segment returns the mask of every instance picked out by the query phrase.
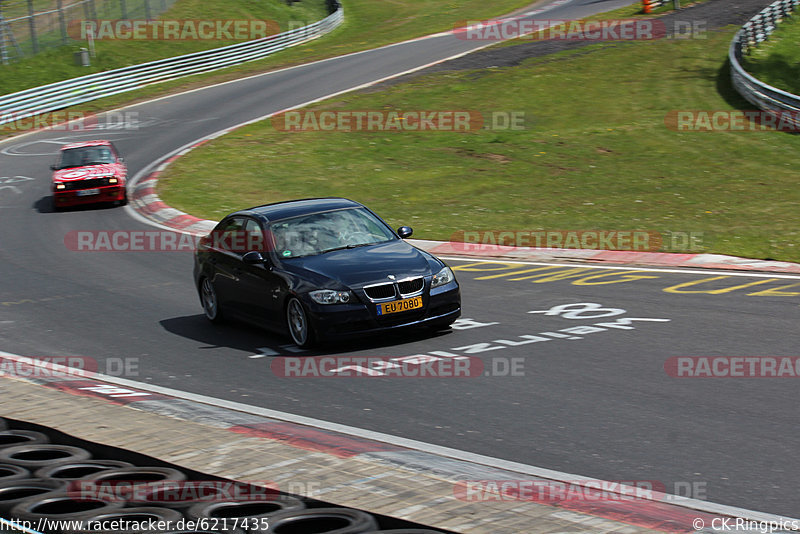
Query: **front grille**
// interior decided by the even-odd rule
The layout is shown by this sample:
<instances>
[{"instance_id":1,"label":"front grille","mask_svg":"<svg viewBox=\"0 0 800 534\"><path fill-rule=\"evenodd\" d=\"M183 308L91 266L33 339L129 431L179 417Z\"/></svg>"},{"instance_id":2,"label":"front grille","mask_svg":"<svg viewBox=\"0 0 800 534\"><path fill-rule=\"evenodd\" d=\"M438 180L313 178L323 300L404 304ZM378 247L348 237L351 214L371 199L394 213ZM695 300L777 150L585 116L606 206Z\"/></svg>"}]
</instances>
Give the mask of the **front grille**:
<instances>
[{"instance_id":1,"label":"front grille","mask_svg":"<svg viewBox=\"0 0 800 534\"><path fill-rule=\"evenodd\" d=\"M102 178L81 180L70 182L62 182L65 186L65 190L79 190L96 188L108 185L108 177Z\"/></svg>"},{"instance_id":2,"label":"front grille","mask_svg":"<svg viewBox=\"0 0 800 534\"><path fill-rule=\"evenodd\" d=\"M401 296L412 295L418 293L423 290L424 284L424 279L422 277L414 279L399 281L398 286Z\"/></svg>"},{"instance_id":3,"label":"front grille","mask_svg":"<svg viewBox=\"0 0 800 534\"><path fill-rule=\"evenodd\" d=\"M364 288L366 295L372 300L380 300L395 297L395 292L394 283L383 284L370 286Z\"/></svg>"}]
</instances>

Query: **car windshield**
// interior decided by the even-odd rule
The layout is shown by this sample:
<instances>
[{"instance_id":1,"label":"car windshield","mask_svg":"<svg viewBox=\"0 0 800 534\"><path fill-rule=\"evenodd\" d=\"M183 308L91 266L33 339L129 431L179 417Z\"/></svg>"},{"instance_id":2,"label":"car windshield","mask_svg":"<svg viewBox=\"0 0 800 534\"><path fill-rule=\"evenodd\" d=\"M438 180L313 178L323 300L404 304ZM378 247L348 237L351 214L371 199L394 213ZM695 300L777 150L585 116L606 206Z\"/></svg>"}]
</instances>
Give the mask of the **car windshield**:
<instances>
[{"instance_id":1,"label":"car windshield","mask_svg":"<svg viewBox=\"0 0 800 534\"><path fill-rule=\"evenodd\" d=\"M63 169L66 168L77 167L89 165L115 163L115 158L109 146L94 146L92 147L85 147L63 150L61 156L61 161L59 167Z\"/></svg>"},{"instance_id":2,"label":"car windshield","mask_svg":"<svg viewBox=\"0 0 800 534\"><path fill-rule=\"evenodd\" d=\"M390 241L398 238L393 233L380 219L364 208L352 208L311 214L280 220L272 224L271 229L277 254L283 258L289 258L315 255L342 249L351 248Z\"/></svg>"}]
</instances>

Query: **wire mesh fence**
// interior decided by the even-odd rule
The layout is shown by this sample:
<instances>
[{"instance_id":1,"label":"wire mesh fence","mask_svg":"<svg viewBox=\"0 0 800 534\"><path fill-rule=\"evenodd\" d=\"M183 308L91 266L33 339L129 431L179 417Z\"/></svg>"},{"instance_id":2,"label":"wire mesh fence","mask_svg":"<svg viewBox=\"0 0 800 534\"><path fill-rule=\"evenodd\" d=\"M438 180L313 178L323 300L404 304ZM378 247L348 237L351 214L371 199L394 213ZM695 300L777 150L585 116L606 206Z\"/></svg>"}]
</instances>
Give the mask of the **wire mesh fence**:
<instances>
[{"instance_id":1,"label":"wire mesh fence","mask_svg":"<svg viewBox=\"0 0 800 534\"><path fill-rule=\"evenodd\" d=\"M74 33L69 30L75 23L83 20L153 19L171 7L176 0L0 0L0 63L5 64L19 58L34 55L46 49L76 43Z\"/></svg>"}]
</instances>

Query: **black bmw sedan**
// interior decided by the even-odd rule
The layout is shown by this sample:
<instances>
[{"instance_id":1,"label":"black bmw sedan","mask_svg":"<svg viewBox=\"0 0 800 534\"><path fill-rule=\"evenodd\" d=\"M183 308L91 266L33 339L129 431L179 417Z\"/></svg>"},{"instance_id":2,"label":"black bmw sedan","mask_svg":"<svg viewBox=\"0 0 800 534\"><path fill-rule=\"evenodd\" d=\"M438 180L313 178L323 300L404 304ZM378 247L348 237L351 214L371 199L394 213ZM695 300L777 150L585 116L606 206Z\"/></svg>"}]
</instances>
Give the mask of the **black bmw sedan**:
<instances>
[{"instance_id":1,"label":"black bmw sedan","mask_svg":"<svg viewBox=\"0 0 800 534\"><path fill-rule=\"evenodd\" d=\"M309 347L322 340L346 336L354 336L419 325L439 329L447 328L461 315L460 287L451 269L436 257L405 242L412 232L410 227L401 227L395 232L379 217L363 205L345 198L323 198L281 202L252 208L227 215L198 245L195 257L194 276L205 315L212 322L235 317L277 332L288 333L299 347Z\"/></svg>"}]
</instances>

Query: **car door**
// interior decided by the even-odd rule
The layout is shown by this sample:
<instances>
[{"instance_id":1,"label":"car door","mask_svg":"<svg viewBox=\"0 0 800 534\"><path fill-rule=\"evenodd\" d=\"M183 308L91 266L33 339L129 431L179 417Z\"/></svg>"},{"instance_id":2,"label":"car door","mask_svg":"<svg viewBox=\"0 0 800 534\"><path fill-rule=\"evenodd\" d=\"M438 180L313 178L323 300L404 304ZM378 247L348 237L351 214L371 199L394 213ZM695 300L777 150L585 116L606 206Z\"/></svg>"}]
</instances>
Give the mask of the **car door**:
<instances>
[{"instance_id":1,"label":"car door","mask_svg":"<svg viewBox=\"0 0 800 534\"><path fill-rule=\"evenodd\" d=\"M244 232L246 248L244 252L255 251L261 252L264 258L268 259L268 263L248 264L241 262L239 269L238 290L242 305L249 318L256 320L262 326L279 329L283 321L283 315L281 306L282 296L287 288L286 279L275 270L273 261L269 253L271 246L264 229L259 221L248 217L245 222Z\"/></svg>"},{"instance_id":2,"label":"car door","mask_svg":"<svg viewBox=\"0 0 800 534\"><path fill-rule=\"evenodd\" d=\"M213 282L221 305L235 313L241 313L242 305L239 286L239 278L241 274L241 250L236 250L242 235L245 222L244 217L232 217L222 223L212 235L212 240L209 247L209 256L208 260L211 264L214 273Z\"/></svg>"}]
</instances>

